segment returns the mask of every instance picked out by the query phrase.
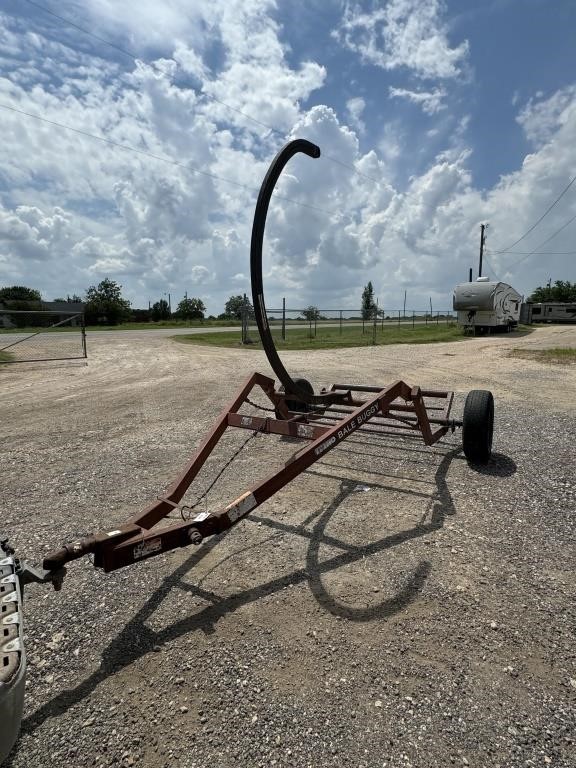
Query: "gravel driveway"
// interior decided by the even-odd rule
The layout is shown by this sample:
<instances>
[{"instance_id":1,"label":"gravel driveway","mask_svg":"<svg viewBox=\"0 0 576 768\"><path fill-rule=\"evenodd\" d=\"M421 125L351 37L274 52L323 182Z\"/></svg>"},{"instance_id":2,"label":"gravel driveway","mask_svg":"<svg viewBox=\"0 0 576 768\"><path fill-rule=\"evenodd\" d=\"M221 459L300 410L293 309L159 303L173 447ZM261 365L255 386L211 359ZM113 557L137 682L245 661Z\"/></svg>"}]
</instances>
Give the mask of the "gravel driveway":
<instances>
[{"instance_id":1,"label":"gravel driveway","mask_svg":"<svg viewBox=\"0 0 576 768\"><path fill-rule=\"evenodd\" d=\"M455 415L459 418L468 389L492 389L496 402L495 455L482 470L469 467L461 452L459 431L429 449L417 440L354 435L222 537L106 575L85 560L72 563L60 594L40 585L27 588L28 699L21 737L6 765L12 768L103 766L157 768L318 767L576 766L575 454L576 366L551 365L507 356L512 347L576 346L576 327L545 327L529 335L471 339L458 343L285 353L285 365L319 385L335 382L386 384L399 377L411 384L456 390ZM226 402L252 370L270 373L262 352L189 346L158 337L139 340L112 338L91 341L89 362L0 367L1 480L2 504L0 528L21 556L36 560L61 543L120 522L166 488ZM294 452L294 443L261 435L246 446L209 495L209 508L223 505ZM238 430L226 435L191 490L198 496L249 433Z\"/></svg>"}]
</instances>

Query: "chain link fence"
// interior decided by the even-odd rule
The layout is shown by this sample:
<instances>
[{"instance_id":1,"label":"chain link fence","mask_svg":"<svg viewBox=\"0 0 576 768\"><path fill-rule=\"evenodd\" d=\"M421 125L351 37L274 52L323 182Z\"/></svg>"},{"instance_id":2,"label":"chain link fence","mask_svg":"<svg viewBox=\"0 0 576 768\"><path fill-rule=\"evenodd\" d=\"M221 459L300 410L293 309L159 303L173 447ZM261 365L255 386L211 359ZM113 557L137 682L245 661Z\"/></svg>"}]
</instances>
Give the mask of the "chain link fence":
<instances>
[{"instance_id":1,"label":"chain link fence","mask_svg":"<svg viewBox=\"0 0 576 768\"><path fill-rule=\"evenodd\" d=\"M34 311L0 310L0 363L10 363L81 359L87 357L84 314L59 311Z\"/></svg>"},{"instance_id":2,"label":"chain link fence","mask_svg":"<svg viewBox=\"0 0 576 768\"><path fill-rule=\"evenodd\" d=\"M275 341L289 342L297 338L321 341L328 344L341 345L346 339L357 338L363 343L378 343L384 341L384 335L392 330L415 328L423 326L436 326L453 324L457 320L455 313L449 310L437 311L395 309L374 311L369 318L363 317L362 309L319 309L315 307L301 309L267 309L267 320ZM252 308L243 311L241 333L242 343L247 344L259 341L259 334Z\"/></svg>"}]
</instances>

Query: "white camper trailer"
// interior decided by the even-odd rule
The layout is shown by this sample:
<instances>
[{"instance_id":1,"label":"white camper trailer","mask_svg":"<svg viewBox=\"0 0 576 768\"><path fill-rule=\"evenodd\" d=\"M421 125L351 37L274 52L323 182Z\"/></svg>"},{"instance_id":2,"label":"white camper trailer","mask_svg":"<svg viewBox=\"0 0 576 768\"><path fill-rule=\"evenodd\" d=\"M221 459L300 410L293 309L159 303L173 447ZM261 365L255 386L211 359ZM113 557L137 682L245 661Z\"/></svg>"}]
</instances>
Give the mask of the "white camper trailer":
<instances>
[{"instance_id":1,"label":"white camper trailer","mask_svg":"<svg viewBox=\"0 0 576 768\"><path fill-rule=\"evenodd\" d=\"M458 324L475 332L488 333L498 330L510 330L518 325L522 300L522 296L508 284L496 281L491 281L486 277L480 277L474 282L461 283L455 287L453 299L453 307L457 314Z\"/></svg>"},{"instance_id":2,"label":"white camper trailer","mask_svg":"<svg viewBox=\"0 0 576 768\"><path fill-rule=\"evenodd\" d=\"M529 304L530 322L537 323L576 323L576 302L565 303L563 302L543 302Z\"/></svg>"}]
</instances>

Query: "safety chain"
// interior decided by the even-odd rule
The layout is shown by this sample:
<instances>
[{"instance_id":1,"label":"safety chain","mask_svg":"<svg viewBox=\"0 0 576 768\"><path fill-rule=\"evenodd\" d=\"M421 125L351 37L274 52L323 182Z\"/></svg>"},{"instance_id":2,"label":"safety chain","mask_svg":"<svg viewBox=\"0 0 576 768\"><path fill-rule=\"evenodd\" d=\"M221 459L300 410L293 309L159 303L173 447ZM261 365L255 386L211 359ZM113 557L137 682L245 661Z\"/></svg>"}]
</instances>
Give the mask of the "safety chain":
<instances>
[{"instance_id":1,"label":"safety chain","mask_svg":"<svg viewBox=\"0 0 576 768\"><path fill-rule=\"evenodd\" d=\"M187 505L183 505L179 509L182 520L186 522L190 520L193 511L199 504L209 493L224 472L250 441L254 439L262 430L255 430L248 437L224 465L211 483L197 500L191 506Z\"/></svg>"},{"instance_id":2,"label":"safety chain","mask_svg":"<svg viewBox=\"0 0 576 768\"><path fill-rule=\"evenodd\" d=\"M276 408L269 408L258 404L254 402L247 397L246 396L245 402L260 410L270 412L276 413ZM306 412L311 414L322 413L327 409L323 407L316 408L311 407Z\"/></svg>"},{"instance_id":3,"label":"safety chain","mask_svg":"<svg viewBox=\"0 0 576 768\"><path fill-rule=\"evenodd\" d=\"M269 412L276 413L276 409L275 408L271 408L260 405L254 402L247 397L246 396L245 401L245 402L260 410Z\"/></svg>"}]
</instances>

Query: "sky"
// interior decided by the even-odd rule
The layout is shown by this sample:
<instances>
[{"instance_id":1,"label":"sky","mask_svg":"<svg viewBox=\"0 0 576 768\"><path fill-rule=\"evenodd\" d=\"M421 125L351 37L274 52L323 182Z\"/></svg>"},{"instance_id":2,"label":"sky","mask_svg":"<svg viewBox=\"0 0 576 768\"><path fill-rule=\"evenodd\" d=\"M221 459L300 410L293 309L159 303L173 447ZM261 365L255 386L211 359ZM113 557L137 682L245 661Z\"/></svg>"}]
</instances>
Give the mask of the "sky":
<instances>
[{"instance_id":1,"label":"sky","mask_svg":"<svg viewBox=\"0 0 576 768\"><path fill-rule=\"evenodd\" d=\"M250 291L249 256L252 221L259 187L275 154L292 138L306 138L321 147L320 159L295 156L280 179L268 214L264 253L264 279L267 308L280 306L334 309L359 307L363 288L371 280L380 307L407 309L451 309L453 287L478 271L481 222L487 224L483 274L507 282L526 295L550 280L576 280L576 157L576 2L572 0L185 0L42 0L3 0L0 11L0 286L23 285L40 290L44 300L80 294L107 277L118 282L134 307L144 307L170 294L173 308L185 294L203 299L209 314L220 314L228 297Z\"/></svg>"}]
</instances>

